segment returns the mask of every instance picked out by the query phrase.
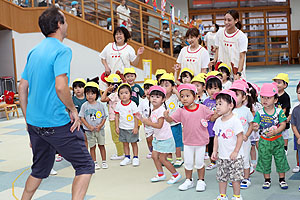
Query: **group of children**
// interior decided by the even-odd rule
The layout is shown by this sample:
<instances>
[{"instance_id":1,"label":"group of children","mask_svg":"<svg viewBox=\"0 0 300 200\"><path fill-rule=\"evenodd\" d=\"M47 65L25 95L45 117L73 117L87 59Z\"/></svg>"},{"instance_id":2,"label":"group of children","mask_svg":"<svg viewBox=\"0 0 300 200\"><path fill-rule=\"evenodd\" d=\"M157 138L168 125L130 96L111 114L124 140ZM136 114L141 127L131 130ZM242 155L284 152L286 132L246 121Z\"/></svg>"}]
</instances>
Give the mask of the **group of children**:
<instances>
[{"instance_id":1,"label":"group of children","mask_svg":"<svg viewBox=\"0 0 300 200\"><path fill-rule=\"evenodd\" d=\"M296 119L300 114L300 106L295 107L291 115L289 114L291 107L289 95L284 91L289 82L288 74L281 73L274 77L273 83L264 83L260 89L256 84L241 80L231 81L230 69L224 62L218 66L218 71L213 71L206 73L200 73L195 76L193 70L184 67L178 75L178 66L175 66L175 77L163 69L158 69L156 73L156 80L149 79L144 82L143 89L135 83L136 75L134 68L124 68L124 76L125 82L116 74L111 74L103 79L107 84L107 89L101 93L101 101L108 103L108 115L103 105L97 100L100 95L99 85L94 82L86 82L82 79L76 79L73 83L73 100L78 109L82 122L82 126L96 169L100 168L96 160L95 150L98 145L102 159L102 168L108 168L106 160L104 124L108 116L112 138L118 152L110 158L114 160L121 160L120 166L130 165L139 166L138 146L140 127L143 123L149 153L146 158L152 158L158 173L152 178L150 182L158 182L166 179L163 166L172 174L167 184L174 184L183 177L175 170L184 163L186 180L177 189L184 191L195 186L192 176L193 167L197 169L198 175L196 186L196 191L205 191L206 187L205 179L205 170L211 170L217 167L217 179L219 183L220 193L217 199L224 200L228 199L226 192L227 184L233 187L233 200L242 199L239 188L248 188L251 184L250 174L254 171L249 169L256 166L256 171L263 173L265 180L262 189L269 189L271 185L271 180L270 176L272 159L274 157L276 170L279 174L279 184L282 190L288 188L285 178L285 174L290 168L286 158L288 133L288 124L291 120L292 129L295 134L294 143L297 154L297 166L292 172L299 171L300 122ZM296 91L300 102L300 82ZM210 159L210 164L205 168L205 159ZM133 154L132 160L130 153L130 144L132 148ZM258 159L256 163L256 147L258 151ZM176 158L173 162L173 153ZM183 159L181 155L183 150Z\"/></svg>"}]
</instances>

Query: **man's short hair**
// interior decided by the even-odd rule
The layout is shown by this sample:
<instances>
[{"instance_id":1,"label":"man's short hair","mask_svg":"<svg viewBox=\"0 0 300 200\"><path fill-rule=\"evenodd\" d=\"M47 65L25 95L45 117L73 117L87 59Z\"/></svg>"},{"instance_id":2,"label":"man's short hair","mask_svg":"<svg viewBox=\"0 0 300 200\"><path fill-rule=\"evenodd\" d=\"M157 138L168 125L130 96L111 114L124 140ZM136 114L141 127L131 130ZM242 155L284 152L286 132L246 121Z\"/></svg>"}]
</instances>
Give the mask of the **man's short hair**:
<instances>
[{"instance_id":1,"label":"man's short hair","mask_svg":"<svg viewBox=\"0 0 300 200\"><path fill-rule=\"evenodd\" d=\"M45 37L48 37L49 34L54 33L57 31L58 27L58 23L64 24L65 23L63 15L62 15L57 7L53 6L44 11L40 16L39 19L39 26L42 32Z\"/></svg>"}]
</instances>

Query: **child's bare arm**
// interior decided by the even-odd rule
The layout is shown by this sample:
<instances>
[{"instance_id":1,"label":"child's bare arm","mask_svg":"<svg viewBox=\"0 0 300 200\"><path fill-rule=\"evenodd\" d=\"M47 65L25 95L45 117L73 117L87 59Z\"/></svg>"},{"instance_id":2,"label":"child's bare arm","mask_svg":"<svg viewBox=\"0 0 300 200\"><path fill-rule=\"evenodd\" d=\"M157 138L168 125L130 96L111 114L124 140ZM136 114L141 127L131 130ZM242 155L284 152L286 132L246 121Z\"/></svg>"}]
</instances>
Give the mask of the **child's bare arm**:
<instances>
[{"instance_id":1,"label":"child's bare arm","mask_svg":"<svg viewBox=\"0 0 300 200\"><path fill-rule=\"evenodd\" d=\"M253 130L253 124L252 121L249 125L249 127L246 134L244 136L244 141L247 141Z\"/></svg>"},{"instance_id":2,"label":"child's bare arm","mask_svg":"<svg viewBox=\"0 0 300 200\"><path fill-rule=\"evenodd\" d=\"M269 137L273 136L277 135L277 134L282 132L282 130L283 132L286 126L286 121L283 122L282 121L277 129L268 130L270 131L267 133L268 138Z\"/></svg>"},{"instance_id":3,"label":"child's bare arm","mask_svg":"<svg viewBox=\"0 0 300 200\"><path fill-rule=\"evenodd\" d=\"M134 125L133 134L137 134L138 132L138 119L135 115L134 118Z\"/></svg>"},{"instance_id":4,"label":"child's bare arm","mask_svg":"<svg viewBox=\"0 0 300 200\"><path fill-rule=\"evenodd\" d=\"M94 131L95 127L91 126L84 118L85 117L80 117L81 122L91 131Z\"/></svg>"},{"instance_id":5,"label":"child's bare arm","mask_svg":"<svg viewBox=\"0 0 300 200\"><path fill-rule=\"evenodd\" d=\"M215 136L214 139L213 151L212 156L212 160L217 160L218 158L218 136Z\"/></svg>"},{"instance_id":6,"label":"child's bare arm","mask_svg":"<svg viewBox=\"0 0 300 200\"><path fill-rule=\"evenodd\" d=\"M166 121L170 123L174 121L173 120L169 115L169 111L167 110L165 111L164 112L164 117Z\"/></svg>"},{"instance_id":7,"label":"child's bare arm","mask_svg":"<svg viewBox=\"0 0 300 200\"><path fill-rule=\"evenodd\" d=\"M150 126L157 129L161 129L163 125L164 121L164 118L162 117L160 118L159 118L157 123L152 122L150 119L144 118L143 117L142 122L146 125Z\"/></svg>"},{"instance_id":8,"label":"child's bare arm","mask_svg":"<svg viewBox=\"0 0 300 200\"><path fill-rule=\"evenodd\" d=\"M109 91L112 91L113 87L112 85L108 87L104 92L101 97L101 102L108 102L111 100L107 97L109 96L107 95Z\"/></svg>"},{"instance_id":9,"label":"child's bare arm","mask_svg":"<svg viewBox=\"0 0 300 200\"><path fill-rule=\"evenodd\" d=\"M116 113L115 116L115 125L116 133L119 134L119 114Z\"/></svg>"}]
</instances>

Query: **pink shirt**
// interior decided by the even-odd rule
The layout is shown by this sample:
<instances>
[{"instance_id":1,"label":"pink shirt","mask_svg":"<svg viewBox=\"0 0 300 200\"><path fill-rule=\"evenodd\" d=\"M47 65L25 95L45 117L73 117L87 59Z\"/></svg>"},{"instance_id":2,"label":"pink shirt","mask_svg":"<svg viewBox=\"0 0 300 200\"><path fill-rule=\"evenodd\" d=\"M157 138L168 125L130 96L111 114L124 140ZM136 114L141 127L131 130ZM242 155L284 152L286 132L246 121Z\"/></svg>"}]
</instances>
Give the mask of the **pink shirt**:
<instances>
[{"instance_id":1,"label":"pink shirt","mask_svg":"<svg viewBox=\"0 0 300 200\"><path fill-rule=\"evenodd\" d=\"M166 140L172 137L173 137L171 127L169 123L165 120L164 121L163 125L161 129L158 129L154 128L154 134L153 136L158 140ZM153 123L157 123L160 117L164 118L164 114L163 116L164 111L166 111L165 107L162 104L162 106L155 110L153 110L152 109L150 118Z\"/></svg>"},{"instance_id":2,"label":"pink shirt","mask_svg":"<svg viewBox=\"0 0 300 200\"><path fill-rule=\"evenodd\" d=\"M108 111L109 115L109 121L114 121L115 119L115 111L114 113L117 104L120 100L118 96L117 92L113 93L112 93L107 97L110 99L109 103L109 107Z\"/></svg>"},{"instance_id":3,"label":"pink shirt","mask_svg":"<svg viewBox=\"0 0 300 200\"><path fill-rule=\"evenodd\" d=\"M190 110L186 107L177 109L176 112L170 117L176 122L181 122L183 125L183 141L184 145L195 146L203 146L208 144L209 142L209 134L207 128L207 120L215 113L205 106L201 104L197 104L197 105L196 109L192 110Z\"/></svg>"}]
</instances>

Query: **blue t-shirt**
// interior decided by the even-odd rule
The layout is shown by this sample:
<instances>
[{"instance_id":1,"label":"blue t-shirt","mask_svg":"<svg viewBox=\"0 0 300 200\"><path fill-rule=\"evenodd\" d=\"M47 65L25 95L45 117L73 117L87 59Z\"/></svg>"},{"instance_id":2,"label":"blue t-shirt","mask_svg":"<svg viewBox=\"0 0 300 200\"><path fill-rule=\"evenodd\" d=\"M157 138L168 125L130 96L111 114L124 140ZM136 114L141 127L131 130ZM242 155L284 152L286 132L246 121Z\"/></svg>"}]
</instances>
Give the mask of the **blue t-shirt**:
<instances>
[{"instance_id":1,"label":"blue t-shirt","mask_svg":"<svg viewBox=\"0 0 300 200\"><path fill-rule=\"evenodd\" d=\"M210 110L215 111L216 109L216 100L214 99L210 99L210 97L208 97L208 98L204 100L203 105L207 106ZM209 137L214 137L215 135L215 133L213 129L215 122L209 121L208 122L208 127Z\"/></svg>"},{"instance_id":2,"label":"blue t-shirt","mask_svg":"<svg viewBox=\"0 0 300 200\"><path fill-rule=\"evenodd\" d=\"M70 119L65 106L57 96L55 86L55 79L57 75L66 74L69 79L70 69L70 64L72 57L72 53L71 49L59 41L58 39L47 37L40 43L30 51L27 58L27 62L24 70L22 74L22 78L28 81L29 85L28 104L26 114L26 120L28 124L39 127L55 127L62 126L70 122Z\"/></svg>"}]
</instances>

